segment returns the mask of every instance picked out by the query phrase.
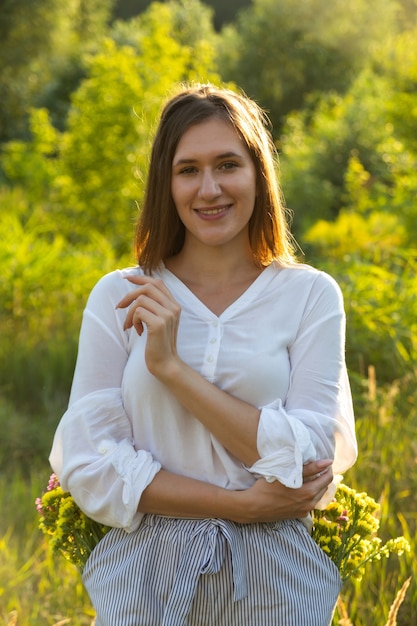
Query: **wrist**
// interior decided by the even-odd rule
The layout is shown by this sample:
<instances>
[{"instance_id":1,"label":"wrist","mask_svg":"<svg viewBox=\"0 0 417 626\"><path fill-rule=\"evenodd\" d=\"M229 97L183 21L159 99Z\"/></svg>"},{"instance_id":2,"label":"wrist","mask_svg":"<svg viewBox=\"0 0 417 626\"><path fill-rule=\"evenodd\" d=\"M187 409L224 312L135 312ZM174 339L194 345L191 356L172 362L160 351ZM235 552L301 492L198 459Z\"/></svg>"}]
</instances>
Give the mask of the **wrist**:
<instances>
[{"instance_id":1,"label":"wrist","mask_svg":"<svg viewBox=\"0 0 417 626\"><path fill-rule=\"evenodd\" d=\"M178 356L174 356L167 360L164 361L159 364L148 365L148 369L152 375L154 375L160 382L164 383L167 387L174 386L181 376L183 371L184 363L180 360Z\"/></svg>"},{"instance_id":2,"label":"wrist","mask_svg":"<svg viewBox=\"0 0 417 626\"><path fill-rule=\"evenodd\" d=\"M249 489L243 490L224 490L224 498L223 511L227 511L227 514L222 516L236 523L245 524L256 521L254 515L252 519L249 493Z\"/></svg>"}]
</instances>

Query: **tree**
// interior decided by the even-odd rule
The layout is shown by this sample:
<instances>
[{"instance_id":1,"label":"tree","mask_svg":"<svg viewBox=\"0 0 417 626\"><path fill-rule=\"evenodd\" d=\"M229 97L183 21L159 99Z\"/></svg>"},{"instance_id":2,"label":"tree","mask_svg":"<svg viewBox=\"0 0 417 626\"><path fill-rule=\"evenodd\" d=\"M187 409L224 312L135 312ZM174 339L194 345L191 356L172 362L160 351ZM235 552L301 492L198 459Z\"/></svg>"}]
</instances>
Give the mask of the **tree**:
<instances>
[{"instance_id":1,"label":"tree","mask_svg":"<svg viewBox=\"0 0 417 626\"><path fill-rule=\"evenodd\" d=\"M46 220L53 219L59 226L60 232L71 242L81 244L89 239L91 232L95 230L108 237L119 254L125 253L130 247L137 210L136 202L141 200L151 134L163 100L174 85L187 80L220 81L213 69L214 49L205 37L196 37L196 12L187 14L190 24L180 17L185 5L199 5L196 1L155 3L144 14L128 25L117 27L84 60L86 76L72 96L65 131L59 132L53 128L46 110L33 110L31 118L32 142L14 141L4 147L3 167L10 183L24 186L30 196L43 204Z\"/></svg>"},{"instance_id":2,"label":"tree","mask_svg":"<svg viewBox=\"0 0 417 626\"><path fill-rule=\"evenodd\" d=\"M32 75L28 67L29 60L37 58L49 48L53 19L56 12L56 0L34 0L29 4L23 0L3 0L1 8L0 33L0 89L2 101L0 112L0 142L4 141L13 137L25 135L27 106L39 84L39 78L36 74Z\"/></svg>"},{"instance_id":3,"label":"tree","mask_svg":"<svg viewBox=\"0 0 417 626\"><path fill-rule=\"evenodd\" d=\"M331 220L336 218L342 208L372 212L376 210L398 215L408 237L411 237L417 221L417 207L414 199L417 192L417 120L414 115L417 108L417 51L411 44L413 33L405 33L397 36L381 55L376 68L362 70L344 97L324 94L313 113L304 111L288 116L281 139L282 157L282 180L287 203L294 212L294 223L299 236L319 219Z\"/></svg>"},{"instance_id":4,"label":"tree","mask_svg":"<svg viewBox=\"0 0 417 626\"><path fill-rule=\"evenodd\" d=\"M279 0L254 0L253 5L238 15L236 23L223 31L219 57L222 61L223 78L232 79L269 111L277 134L286 114L307 104L307 97L315 92L332 90L341 93L347 89L351 81L368 61L376 45L396 29L395 11L396 7L394 0L352 0L346 10L346 2L339 0L329 3L318 0Z\"/></svg>"},{"instance_id":5,"label":"tree","mask_svg":"<svg viewBox=\"0 0 417 626\"><path fill-rule=\"evenodd\" d=\"M114 0L67 0L64 4L59 0L33 0L29 3L21 0L3 0L1 8L0 33L0 91L2 95L2 105L0 111L0 143L13 138L23 138L28 136L29 109L34 106L53 102L52 94L59 95L57 84L61 82L61 92L64 79L69 77L68 65L72 68L73 79L69 82L73 87L81 76L83 71L78 67L74 72L74 65L79 65L80 49L88 45L104 32L104 28L108 22ZM64 87L65 97L65 106L68 102L68 91ZM66 106L61 111L61 116L66 114ZM54 86L51 90L51 82Z\"/></svg>"},{"instance_id":6,"label":"tree","mask_svg":"<svg viewBox=\"0 0 417 626\"><path fill-rule=\"evenodd\" d=\"M417 51L408 45L413 37L412 33L403 33L393 40L379 59L376 68L363 70L343 97L324 94L314 112L300 112L289 116L282 139L281 170L284 190L289 206L294 210L297 236L306 255L306 260L328 271L337 278L343 290L349 327L347 352L350 369L366 377L368 365L373 365L381 382L393 381L413 371L417 358L417 338L415 226L417 222L417 126L412 124L417 102L415 86Z\"/></svg>"},{"instance_id":7,"label":"tree","mask_svg":"<svg viewBox=\"0 0 417 626\"><path fill-rule=\"evenodd\" d=\"M233 21L238 11L250 4L252 0L229 0L225 3L224 0L205 0L204 5L214 9L214 25L218 31L226 23ZM114 18L119 19L128 20L138 15L146 10L152 2L152 0L118 0L115 5L114 12Z\"/></svg>"}]
</instances>

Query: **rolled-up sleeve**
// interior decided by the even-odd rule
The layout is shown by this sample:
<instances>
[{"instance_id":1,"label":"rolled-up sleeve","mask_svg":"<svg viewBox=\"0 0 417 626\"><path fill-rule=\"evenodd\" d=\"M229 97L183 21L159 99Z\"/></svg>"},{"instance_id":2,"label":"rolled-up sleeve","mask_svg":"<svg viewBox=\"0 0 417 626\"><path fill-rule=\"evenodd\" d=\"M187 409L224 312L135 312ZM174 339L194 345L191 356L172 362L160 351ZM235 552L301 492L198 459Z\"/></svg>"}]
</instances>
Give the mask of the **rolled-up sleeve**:
<instances>
[{"instance_id":1,"label":"rolled-up sleeve","mask_svg":"<svg viewBox=\"0 0 417 626\"><path fill-rule=\"evenodd\" d=\"M142 516L137 509L141 495L160 469L160 465L146 450L136 450L133 444L129 421L124 411L119 389L104 389L90 394L72 404L61 420L56 431L50 457L51 466L59 478L63 489L69 491L79 506L89 517L109 526L121 527L130 532L139 526Z\"/></svg>"},{"instance_id":2,"label":"rolled-up sleeve","mask_svg":"<svg viewBox=\"0 0 417 626\"><path fill-rule=\"evenodd\" d=\"M122 278L124 273L117 271L103 277L96 285L90 294L83 316L80 334L77 362L72 385L69 407L57 426L49 461L64 489L69 491L80 508L90 517L101 523L131 531L138 527L143 516L137 510L142 492L150 483L161 467L148 450L141 449L134 443L131 421L124 407L121 389L124 369L129 355L127 335L123 330L124 311L115 306L132 286Z\"/></svg>"},{"instance_id":3,"label":"rolled-up sleeve","mask_svg":"<svg viewBox=\"0 0 417 626\"><path fill-rule=\"evenodd\" d=\"M341 474L354 464L357 456L357 448L351 392L345 362L345 318L342 295L338 286L329 276L320 273L310 293L294 340L288 347L291 373L287 398L280 398L261 408L257 439L257 445L260 459L248 470L258 476L262 476L269 481L278 480L288 487L299 488L303 481L303 465L311 461L322 459L333 459L333 474Z\"/></svg>"},{"instance_id":4,"label":"rolled-up sleeve","mask_svg":"<svg viewBox=\"0 0 417 626\"><path fill-rule=\"evenodd\" d=\"M137 511L141 495L160 469L160 465L146 450L136 450L133 443L130 423L124 411L119 389L107 389L94 392L73 403L62 418L56 431L50 456L51 466L59 478L63 489L70 491L78 505L89 517L109 526L124 528L128 532L135 530L139 525L143 515Z\"/></svg>"}]
</instances>

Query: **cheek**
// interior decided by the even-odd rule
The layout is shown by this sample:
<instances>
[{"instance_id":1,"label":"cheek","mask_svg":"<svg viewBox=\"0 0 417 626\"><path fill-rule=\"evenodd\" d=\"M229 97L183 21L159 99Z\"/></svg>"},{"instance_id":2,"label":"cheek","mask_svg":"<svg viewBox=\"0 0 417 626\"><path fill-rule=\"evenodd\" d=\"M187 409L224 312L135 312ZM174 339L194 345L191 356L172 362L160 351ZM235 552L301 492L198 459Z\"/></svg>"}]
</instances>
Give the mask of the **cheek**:
<instances>
[{"instance_id":1,"label":"cheek","mask_svg":"<svg viewBox=\"0 0 417 626\"><path fill-rule=\"evenodd\" d=\"M192 193L192 189L190 184L188 184L184 181L177 181L172 183L171 184L171 193L174 203L174 204L178 205L182 203L186 202Z\"/></svg>"},{"instance_id":2,"label":"cheek","mask_svg":"<svg viewBox=\"0 0 417 626\"><path fill-rule=\"evenodd\" d=\"M178 188L178 186L173 185L171 188L171 193L172 201L177 211L180 208L181 204L181 199L182 197L180 192Z\"/></svg>"}]
</instances>

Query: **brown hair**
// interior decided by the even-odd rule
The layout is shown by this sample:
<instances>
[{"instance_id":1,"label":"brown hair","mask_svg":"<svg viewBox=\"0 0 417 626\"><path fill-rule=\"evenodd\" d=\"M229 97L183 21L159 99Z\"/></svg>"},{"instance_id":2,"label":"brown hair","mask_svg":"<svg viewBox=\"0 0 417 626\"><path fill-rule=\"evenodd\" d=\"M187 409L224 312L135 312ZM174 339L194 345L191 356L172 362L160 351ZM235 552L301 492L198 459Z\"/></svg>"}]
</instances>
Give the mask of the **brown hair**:
<instances>
[{"instance_id":1,"label":"brown hair","mask_svg":"<svg viewBox=\"0 0 417 626\"><path fill-rule=\"evenodd\" d=\"M204 85L186 88L167 102L163 110L152 148L148 177L143 206L137 222L135 240L135 251L138 262L146 271L151 272L162 261L180 252L184 243L185 229L178 216L171 193L172 162L180 139L188 128L214 117L224 120L233 126L247 147L256 169L257 193L254 210L249 222L249 240L256 263L260 266L267 265L274 259L287 263L293 260L291 241L280 189L276 175L276 150L267 127L268 120L262 109L251 99L226 89Z\"/></svg>"}]
</instances>

